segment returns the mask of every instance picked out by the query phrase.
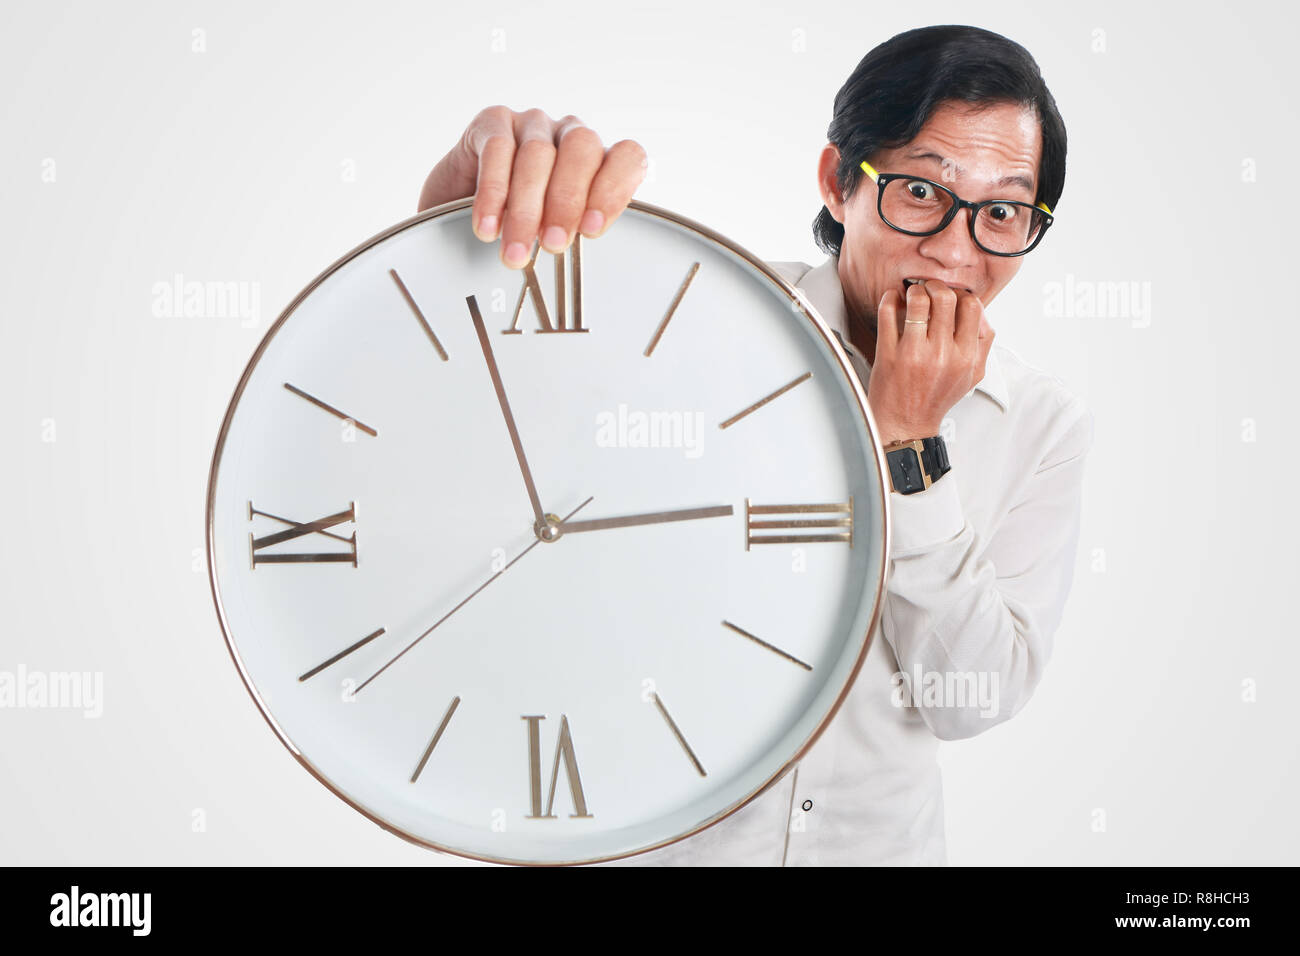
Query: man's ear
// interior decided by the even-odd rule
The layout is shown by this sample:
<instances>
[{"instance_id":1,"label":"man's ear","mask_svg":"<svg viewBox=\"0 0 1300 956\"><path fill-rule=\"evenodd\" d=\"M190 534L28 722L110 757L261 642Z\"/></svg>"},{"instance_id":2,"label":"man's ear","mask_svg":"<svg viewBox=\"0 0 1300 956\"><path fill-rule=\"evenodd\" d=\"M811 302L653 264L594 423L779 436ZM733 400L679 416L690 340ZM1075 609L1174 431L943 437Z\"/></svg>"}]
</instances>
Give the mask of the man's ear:
<instances>
[{"instance_id":1,"label":"man's ear","mask_svg":"<svg viewBox=\"0 0 1300 956\"><path fill-rule=\"evenodd\" d=\"M831 143L827 143L820 155L818 169L818 186L824 204L834 219L843 226L844 220L844 202L837 181L837 170L841 158L839 148Z\"/></svg>"}]
</instances>

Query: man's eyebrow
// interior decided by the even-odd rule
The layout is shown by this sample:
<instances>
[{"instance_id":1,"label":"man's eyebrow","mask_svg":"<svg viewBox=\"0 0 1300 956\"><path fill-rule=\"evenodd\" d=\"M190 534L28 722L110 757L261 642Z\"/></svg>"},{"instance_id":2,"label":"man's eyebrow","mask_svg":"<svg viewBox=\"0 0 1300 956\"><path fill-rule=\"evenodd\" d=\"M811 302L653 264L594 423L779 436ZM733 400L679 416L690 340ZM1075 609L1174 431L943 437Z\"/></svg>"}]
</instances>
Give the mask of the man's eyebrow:
<instances>
[{"instance_id":1,"label":"man's eyebrow","mask_svg":"<svg viewBox=\"0 0 1300 956\"><path fill-rule=\"evenodd\" d=\"M1020 186L1027 192L1033 194L1034 188L1032 181L1022 174L1014 174L1003 177L994 183L994 188L1002 188L1012 186ZM906 154L905 159L915 159L930 160L942 166L946 166L950 164L949 160L933 152L924 150L918 150ZM951 164L960 172L962 167Z\"/></svg>"}]
</instances>

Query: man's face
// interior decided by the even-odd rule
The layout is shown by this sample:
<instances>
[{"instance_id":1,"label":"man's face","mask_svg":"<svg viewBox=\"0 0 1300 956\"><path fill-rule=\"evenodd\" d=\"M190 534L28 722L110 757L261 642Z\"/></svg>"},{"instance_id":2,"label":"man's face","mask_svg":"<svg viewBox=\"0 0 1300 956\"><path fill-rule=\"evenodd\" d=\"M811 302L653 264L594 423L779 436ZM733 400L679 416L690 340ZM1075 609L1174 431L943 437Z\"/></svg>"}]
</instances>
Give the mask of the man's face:
<instances>
[{"instance_id":1,"label":"man's face","mask_svg":"<svg viewBox=\"0 0 1300 956\"><path fill-rule=\"evenodd\" d=\"M823 199L834 218L846 227L839 260L839 275L851 316L875 338L877 308L885 292L894 288L906 299L905 278L934 278L960 289L969 289L987 306L1019 270L1024 257L1002 257L985 253L974 243L969 230L970 210L961 210L941 233L925 237L908 236L883 223L877 211L878 187L866 177L846 204L840 201L833 171L840 160L838 149L829 143L822 153L819 175ZM967 103L942 103L911 143L866 157L851 157L856 161L866 160L879 172L912 174L940 183L965 200L1006 199L1034 203L1041 146L1041 130L1035 112L1015 104L1000 104L973 110Z\"/></svg>"}]
</instances>

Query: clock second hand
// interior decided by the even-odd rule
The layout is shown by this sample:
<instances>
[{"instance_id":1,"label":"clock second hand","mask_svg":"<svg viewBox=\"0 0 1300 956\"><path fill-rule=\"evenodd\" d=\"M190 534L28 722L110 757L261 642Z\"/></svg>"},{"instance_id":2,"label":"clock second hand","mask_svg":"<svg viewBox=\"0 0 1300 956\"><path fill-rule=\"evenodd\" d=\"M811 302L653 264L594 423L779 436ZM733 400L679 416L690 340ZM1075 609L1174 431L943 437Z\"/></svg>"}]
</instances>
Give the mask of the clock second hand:
<instances>
[{"instance_id":1,"label":"clock second hand","mask_svg":"<svg viewBox=\"0 0 1300 956\"><path fill-rule=\"evenodd\" d=\"M500 576L514 564L535 547L543 541L538 537L498 571L493 574L473 591L416 638L356 688L353 695L360 691L455 613ZM562 520L566 520L587 505L593 498L589 497Z\"/></svg>"}]
</instances>

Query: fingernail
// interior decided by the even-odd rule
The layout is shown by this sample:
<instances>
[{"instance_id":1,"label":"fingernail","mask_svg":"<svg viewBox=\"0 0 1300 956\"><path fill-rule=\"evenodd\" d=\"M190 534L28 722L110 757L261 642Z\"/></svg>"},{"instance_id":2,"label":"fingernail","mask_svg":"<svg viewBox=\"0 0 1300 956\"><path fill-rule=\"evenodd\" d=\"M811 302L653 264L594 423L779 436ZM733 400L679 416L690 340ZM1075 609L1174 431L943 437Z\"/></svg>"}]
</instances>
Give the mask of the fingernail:
<instances>
[{"instance_id":1,"label":"fingernail","mask_svg":"<svg viewBox=\"0 0 1300 956\"><path fill-rule=\"evenodd\" d=\"M522 267L525 263L527 259L527 250L523 243L518 241L515 241L508 244L505 250L505 261L508 266L515 268Z\"/></svg>"},{"instance_id":2,"label":"fingernail","mask_svg":"<svg viewBox=\"0 0 1300 956\"><path fill-rule=\"evenodd\" d=\"M593 236L600 232L604 224L604 219L603 215L599 210L593 209L589 209L585 213L581 221L580 230L584 235Z\"/></svg>"},{"instance_id":3,"label":"fingernail","mask_svg":"<svg viewBox=\"0 0 1300 956\"><path fill-rule=\"evenodd\" d=\"M480 220L478 234L480 238L486 241L495 240L498 223L497 217L493 215L489 215L484 217Z\"/></svg>"},{"instance_id":4,"label":"fingernail","mask_svg":"<svg viewBox=\"0 0 1300 956\"><path fill-rule=\"evenodd\" d=\"M565 230L558 226L550 226L544 232L542 238L542 245L548 252L557 253L563 250L568 238Z\"/></svg>"}]
</instances>

